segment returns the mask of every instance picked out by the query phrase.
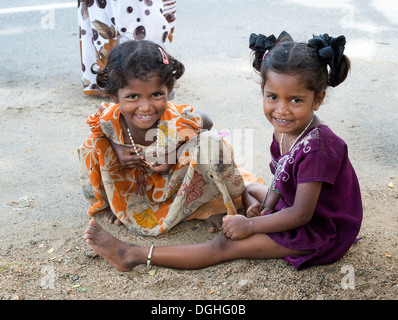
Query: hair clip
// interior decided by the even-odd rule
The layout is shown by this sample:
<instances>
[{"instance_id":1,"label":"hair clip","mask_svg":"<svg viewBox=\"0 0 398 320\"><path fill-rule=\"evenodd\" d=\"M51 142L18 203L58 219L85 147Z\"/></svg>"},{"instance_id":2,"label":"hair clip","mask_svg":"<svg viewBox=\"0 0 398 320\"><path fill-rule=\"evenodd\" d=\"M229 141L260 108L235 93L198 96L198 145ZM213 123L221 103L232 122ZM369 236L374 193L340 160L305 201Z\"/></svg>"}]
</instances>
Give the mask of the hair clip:
<instances>
[{"instance_id":1,"label":"hair clip","mask_svg":"<svg viewBox=\"0 0 398 320\"><path fill-rule=\"evenodd\" d=\"M169 63L169 62L168 58L166 54L161 47L158 47L159 50L162 56L163 62L164 64L168 65Z\"/></svg>"},{"instance_id":2,"label":"hair clip","mask_svg":"<svg viewBox=\"0 0 398 320\"><path fill-rule=\"evenodd\" d=\"M269 50L267 49L264 54L262 60L264 60L266 56L269 52Z\"/></svg>"}]
</instances>

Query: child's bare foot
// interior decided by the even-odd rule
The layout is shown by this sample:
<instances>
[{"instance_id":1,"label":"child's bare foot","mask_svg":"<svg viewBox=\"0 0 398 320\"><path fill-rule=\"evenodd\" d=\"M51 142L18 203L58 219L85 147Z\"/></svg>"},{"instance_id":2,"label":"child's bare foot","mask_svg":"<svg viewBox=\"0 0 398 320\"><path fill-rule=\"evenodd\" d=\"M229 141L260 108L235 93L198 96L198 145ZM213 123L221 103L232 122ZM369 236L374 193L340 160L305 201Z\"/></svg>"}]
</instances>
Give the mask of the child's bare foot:
<instances>
[{"instance_id":1,"label":"child's bare foot","mask_svg":"<svg viewBox=\"0 0 398 320\"><path fill-rule=\"evenodd\" d=\"M217 230L221 230L222 222L222 221L224 214L215 214L204 220L203 221L208 232L213 233L217 231Z\"/></svg>"},{"instance_id":2,"label":"child's bare foot","mask_svg":"<svg viewBox=\"0 0 398 320\"><path fill-rule=\"evenodd\" d=\"M97 254L104 258L120 271L129 271L140 263L139 258L141 256L140 251L140 247L121 241L105 230L93 219L91 219L88 226L85 231L85 238L87 242Z\"/></svg>"},{"instance_id":3,"label":"child's bare foot","mask_svg":"<svg viewBox=\"0 0 398 320\"><path fill-rule=\"evenodd\" d=\"M104 213L104 217L105 221L109 222L110 224L114 224L118 226L123 225L123 224L116 216L111 210L109 210Z\"/></svg>"}]
</instances>

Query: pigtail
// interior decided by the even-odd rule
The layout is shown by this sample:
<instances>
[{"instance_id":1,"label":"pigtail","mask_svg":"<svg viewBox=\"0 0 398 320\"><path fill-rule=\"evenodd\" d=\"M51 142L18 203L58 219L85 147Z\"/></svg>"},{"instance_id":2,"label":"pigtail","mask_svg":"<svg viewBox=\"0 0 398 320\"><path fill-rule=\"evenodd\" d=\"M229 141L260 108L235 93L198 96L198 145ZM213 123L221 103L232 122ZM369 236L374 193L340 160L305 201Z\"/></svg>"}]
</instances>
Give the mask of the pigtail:
<instances>
[{"instance_id":1,"label":"pigtail","mask_svg":"<svg viewBox=\"0 0 398 320\"><path fill-rule=\"evenodd\" d=\"M256 51L255 50L253 54L254 56L252 63L253 68L258 72L262 71L261 70L262 60L262 58L264 54L265 53L261 54L261 52Z\"/></svg>"},{"instance_id":2,"label":"pigtail","mask_svg":"<svg viewBox=\"0 0 398 320\"><path fill-rule=\"evenodd\" d=\"M261 70L261 66L265 52L270 49L273 45L276 39L273 34L272 36L267 37L261 34L258 35L254 33L253 32L250 36L249 41L249 48L254 51L253 52L254 57L252 63L253 68L257 71L260 72ZM267 40L267 45L266 43Z\"/></svg>"},{"instance_id":3,"label":"pigtail","mask_svg":"<svg viewBox=\"0 0 398 320\"><path fill-rule=\"evenodd\" d=\"M329 80L328 85L332 87L335 87L344 82L347 76L351 66L349 58L347 56L343 55L341 60L339 64L332 70L330 70L329 75Z\"/></svg>"},{"instance_id":4,"label":"pigtail","mask_svg":"<svg viewBox=\"0 0 398 320\"><path fill-rule=\"evenodd\" d=\"M325 63L329 66L328 79L328 85L334 87L338 85L343 82L346 78L348 74L350 67L350 61L347 56L344 55L344 51L346 42L346 38L342 35L336 38L331 37L327 34L322 34L324 35L315 36L308 41L308 46L313 48L317 50L318 55L319 59Z\"/></svg>"},{"instance_id":5,"label":"pigtail","mask_svg":"<svg viewBox=\"0 0 398 320\"><path fill-rule=\"evenodd\" d=\"M265 59L270 52L278 43L286 41L293 41L292 37L285 31L280 34L277 39L273 34L267 37L261 34L257 35L253 33L250 35L249 42L249 48L254 51L254 56L252 64L253 67L256 71L261 72L262 64Z\"/></svg>"},{"instance_id":6,"label":"pigtail","mask_svg":"<svg viewBox=\"0 0 398 320\"><path fill-rule=\"evenodd\" d=\"M96 71L92 70L92 73L96 74L96 81L97 85L101 88L105 88L107 86L108 80L108 74L106 68Z\"/></svg>"},{"instance_id":7,"label":"pigtail","mask_svg":"<svg viewBox=\"0 0 398 320\"><path fill-rule=\"evenodd\" d=\"M171 56L170 62L172 70L172 74L175 80L177 80L182 77L182 76L185 72L185 67L181 62L176 59L172 57Z\"/></svg>"}]
</instances>

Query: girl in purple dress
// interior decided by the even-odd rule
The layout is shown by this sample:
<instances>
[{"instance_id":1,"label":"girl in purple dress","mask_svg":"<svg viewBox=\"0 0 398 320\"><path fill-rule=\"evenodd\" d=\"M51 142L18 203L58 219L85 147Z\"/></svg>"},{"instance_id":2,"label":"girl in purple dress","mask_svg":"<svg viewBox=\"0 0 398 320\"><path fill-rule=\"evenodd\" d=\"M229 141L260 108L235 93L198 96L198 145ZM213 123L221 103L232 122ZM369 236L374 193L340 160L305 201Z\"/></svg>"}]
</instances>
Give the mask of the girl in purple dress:
<instances>
[{"instance_id":1,"label":"girl in purple dress","mask_svg":"<svg viewBox=\"0 0 398 320\"><path fill-rule=\"evenodd\" d=\"M304 43L295 42L284 32L278 37L251 34L250 47L254 52L253 67L261 74L264 114L275 129L270 149L272 157L270 167L274 177L270 187L253 183L248 185L243 196L246 215L224 216L221 235L206 243L186 245L146 247L122 242L107 232L94 220L90 221L85 237L94 250L120 270L127 271L139 264L155 265L183 269L196 269L239 258L253 258L257 259L282 258L291 263L297 270L314 265L333 263L341 258L355 241L362 221L362 205L359 184L354 170L348 158L347 145L314 115L322 103L328 86L335 87L344 81L350 68L350 61L344 54L345 36L334 38L326 34L317 36Z\"/></svg>"}]
</instances>

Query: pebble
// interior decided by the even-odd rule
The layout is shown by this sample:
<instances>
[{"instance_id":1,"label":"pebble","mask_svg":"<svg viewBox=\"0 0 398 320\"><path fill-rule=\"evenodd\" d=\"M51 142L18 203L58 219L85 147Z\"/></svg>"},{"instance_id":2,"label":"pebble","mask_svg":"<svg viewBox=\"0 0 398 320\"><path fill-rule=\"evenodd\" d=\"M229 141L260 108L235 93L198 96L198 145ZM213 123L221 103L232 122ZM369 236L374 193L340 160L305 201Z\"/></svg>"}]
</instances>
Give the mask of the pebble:
<instances>
[{"instance_id":1,"label":"pebble","mask_svg":"<svg viewBox=\"0 0 398 320\"><path fill-rule=\"evenodd\" d=\"M79 279L79 275L75 274L71 277L72 281L77 281Z\"/></svg>"},{"instance_id":2,"label":"pebble","mask_svg":"<svg viewBox=\"0 0 398 320\"><path fill-rule=\"evenodd\" d=\"M377 297L377 295L374 289L372 288L369 289L365 291L364 292L364 293L366 297L366 299L373 299Z\"/></svg>"},{"instance_id":3,"label":"pebble","mask_svg":"<svg viewBox=\"0 0 398 320\"><path fill-rule=\"evenodd\" d=\"M247 280L241 280L238 282L238 286L241 288L242 288L248 284L250 282Z\"/></svg>"},{"instance_id":4,"label":"pebble","mask_svg":"<svg viewBox=\"0 0 398 320\"><path fill-rule=\"evenodd\" d=\"M240 280L238 283L239 290L240 290L242 294L245 294L249 289L249 281L247 280Z\"/></svg>"}]
</instances>

